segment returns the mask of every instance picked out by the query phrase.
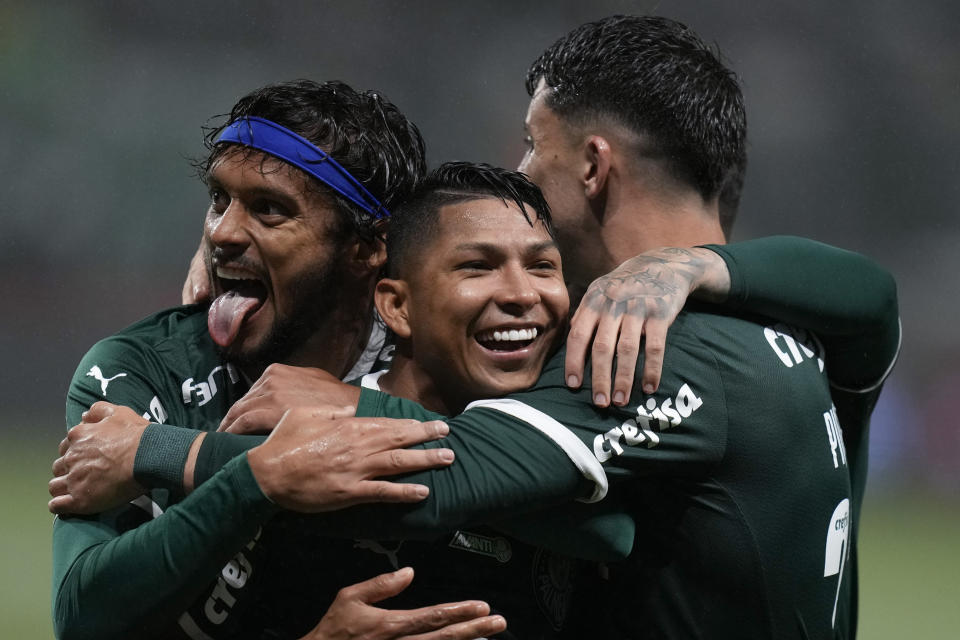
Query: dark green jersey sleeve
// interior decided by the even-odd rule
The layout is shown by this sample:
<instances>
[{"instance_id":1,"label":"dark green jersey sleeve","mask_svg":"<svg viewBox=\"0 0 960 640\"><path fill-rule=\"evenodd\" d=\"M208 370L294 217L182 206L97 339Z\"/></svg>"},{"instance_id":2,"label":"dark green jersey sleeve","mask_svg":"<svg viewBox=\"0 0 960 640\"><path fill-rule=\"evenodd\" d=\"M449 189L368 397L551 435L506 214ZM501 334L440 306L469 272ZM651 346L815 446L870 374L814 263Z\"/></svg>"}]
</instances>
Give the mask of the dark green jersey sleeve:
<instances>
[{"instance_id":1,"label":"dark green jersey sleeve","mask_svg":"<svg viewBox=\"0 0 960 640\"><path fill-rule=\"evenodd\" d=\"M561 446L540 441L545 437L538 430L522 429L507 433L482 433L467 423L446 439L420 446L453 448L457 461L451 470L429 471L404 476L402 480L430 485L431 497L417 506L372 505L353 508L345 512L306 518L314 529L330 535L353 537L387 537L429 539L462 525L488 523L522 540L576 557L609 562L626 557L632 546L634 527L631 517L608 506L579 505L550 510L549 505L594 493L576 467L570 467ZM196 482L203 482L231 458L263 441L263 437L213 433L206 436L197 461ZM359 417L384 417L430 420L443 418L415 403L364 387L356 410ZM534 459L521 454L528 447L543 451ZM515 449L518 453L502 452L501 448ZM586 450L575 442L582 455ZM546 469L561 467L549 474Z\"/></svg>"},{"instance_id":2,"label":"dark green jersey sleeve","mask_svg":"<svg viewBox=\"0 0 960 640\"><path fill-rule=\"evenodd\" d=\"M170 627L191 602L201 595L228 560L254 537L260 525L274 513L275 507L265 500L244 457L229 463L216 477L181 502L159 513L160 506L147 495L135 502L136 506L127 507L92 518L57 518L54 525L54 589L53 610L55 631L59 639L149 637Z\"/></svg>"},{"instance_id":3,"label":"dark green jersey sleeve","mask_svg":"<svg viewBox=\"0 0 960 640\"><path fill-rule=\"evenodd\" d=\"M730 307L764 315L813 331L823 345L827 370L848 456L852 485L854 524L858 523L866 481L869 419L883 384L896 362L901 343L901 337L896 284L891 274L864 256L802 238L780 236L754 240L723 246L707 245L725 260L731 277ZM798 345L790 331L777 332L771 329L770 342L785 363L798 361Z\"/></svg>"},{"instance_id":4,"label":"dark green jersey sleeve","mask_svg":"<svg viewBox=\"0 0 960 640\"><path fill-rule=\"evenodd\" d=\"M156 489L118 509L91 517L57 517L53 526L53 623L59 638L130 638L162 633L215 577L230 557L245 546L276 509L261 492L244 458L232 463L197 492L178 504L166 489ZM197 395L189 396L190 374L171 366L161 355L165 347L132 336L120 334L96 344L82 360L68 390L66 420L68 427L80 422L81 413L99 399L126 405L153 421L185 421L189 417L199 428L217 424L213 417L221 411ZM212 389L219 382L221 399L231 393L223 367L211 360L191 363L207 378L206 399L213 395Z\"/></svg>"},{"instance_id":5,"label":"dark green jersey sleeve","mask_svg":"<svg viewBox=\"0 0 960 640\"><path fill-rule=\"evenodd\" d=\"M869 391L881 384L891 369L899 351L900 333L896 285L891 274L864 256L803 238L776 236L727 245L706 245L725 259L731 278L731 289L726 306L732 310L764 315L814 332L822 342L828 355L827 372L833 386L850 391Z\"/></svg>"}]
</instances>

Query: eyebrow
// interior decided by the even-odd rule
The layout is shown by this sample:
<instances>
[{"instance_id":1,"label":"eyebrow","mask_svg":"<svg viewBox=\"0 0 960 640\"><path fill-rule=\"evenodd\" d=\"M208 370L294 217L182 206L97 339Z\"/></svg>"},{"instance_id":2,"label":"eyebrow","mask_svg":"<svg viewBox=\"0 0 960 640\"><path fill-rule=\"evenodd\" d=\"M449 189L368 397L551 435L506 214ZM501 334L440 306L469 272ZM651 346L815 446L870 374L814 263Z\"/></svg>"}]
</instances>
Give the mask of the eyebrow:
<instances>
[{"instance_id":1,"label":"eyebrow","mask_svg":"<svg viewBox=\"0 0 960 640\"><path fill-rule=\"evenodd\" d=\"M269 186L258 185L254 187L244 187L239 190L248 197L254 197L270 199L277 201L289 207L296 206L301 206L298 199L279 189ZM215 187L226 188L224 181L217 178L215 169L205 172L204 179L205 184L209 187Z\"/></svg>"},{"instance_id":2,"label":"eyebrow","mask_svg":"<svg viewBox=\"0 0 960 640\"><path fill-rule=\"evenodd\" d=\"M457 250L466 251L470 250L487 251L502 251L502 245L492 243L476 242L460 243L454 247ZM552 240L539 242L526 248L527 253L539 253L549 249L558 249L557 243Z\"/></svg>"}]
</instances>

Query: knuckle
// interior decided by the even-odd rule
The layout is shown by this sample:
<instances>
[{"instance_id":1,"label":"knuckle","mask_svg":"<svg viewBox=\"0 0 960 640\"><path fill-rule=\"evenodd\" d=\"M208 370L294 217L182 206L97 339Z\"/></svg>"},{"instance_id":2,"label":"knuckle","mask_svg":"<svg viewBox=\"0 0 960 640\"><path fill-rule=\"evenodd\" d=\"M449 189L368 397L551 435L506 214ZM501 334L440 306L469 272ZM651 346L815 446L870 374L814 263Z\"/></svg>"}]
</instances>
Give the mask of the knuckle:
<instances>
[{"instance_id":1,"label":"knuckle","mask_svg":"<svg viewBox=\"0 0 960 640\"><path fill-rule=\"evenodd\" d=\"M394 430L389 433L389 440L392 445L396 447L401 447L406 440L406 436L405 432L414 430L419 431L414 425L405 425L404 429L400 429ZM420 426L418 422L416 426Z\"/></svg>"},{"instance_id":2,"label":"knuckle","mask_svg":"<svg viewBox=\"0 0 960 640\"><path fill-rule=\"evenodd\" d=\"M613 353L613 347L611 343L605 339L598 339L594 341L592 352L596 356L605 356Z\"/></svg>"},{"instance_id":3,"label":"knuckle","mask_svg":"<svg viewBox=\"0 0 960 640\"><path fill-rule=\"evenodd\" d=\"M446 614L444 610L440 608L434 608L428 612L427 619L428 622L434 625L440 625L445 624L447 620Z\"/></svg>"},{"instance_id":4,"label":"knuckle","mask_svg":"<svg viewBox=\"0 0 960 640\"><path fill-rule=\"evenodd\" d=\"M280 372L282 366L278 363L271 363L266 367L262 376L260 377L263 379L269 376L272 376Z\"/></svg>"},{"instance_id":5,"label":"knuckle","mask_svg":"<svg viewBox=\"0 0 960 640\"><path fill-rule=\"evenodd\" d=\"M592 334L592 331L579 324L575 326L572 326L568 335L568 342L572 341L581 343L587 341Z\"/></svg>"},{"instance_id":6,"label":"knuckle","mask_svg":"<svg viewBox=\"0 0 960 640\"><path fill-rule=\"evenodd\" d=\"M631 339L622 339L618 342L617 349L617 354L620 356L635 356L638 352L638 343Z\"/></svg>"}]
</instances>

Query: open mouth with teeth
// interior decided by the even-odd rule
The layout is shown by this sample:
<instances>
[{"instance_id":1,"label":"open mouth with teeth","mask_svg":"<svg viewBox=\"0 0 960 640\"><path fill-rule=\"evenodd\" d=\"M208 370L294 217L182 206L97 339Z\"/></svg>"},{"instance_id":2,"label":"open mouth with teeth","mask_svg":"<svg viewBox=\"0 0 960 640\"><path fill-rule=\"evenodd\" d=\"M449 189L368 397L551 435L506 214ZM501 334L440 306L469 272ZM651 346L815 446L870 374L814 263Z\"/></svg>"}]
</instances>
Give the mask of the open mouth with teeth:
<instances>
[{"instance_id":1,"label":"open mouth with teeth","mask_svg":"<svg viewBox=\"0 0 960 640\"><path fill-rule=\"evenodd\" d=\"M218 266L216 270L216 282L222 293L212 303L208 312L208 329L213 340L221 347L227 347L235 341L245 320L254 314L261 308L267 297L267 288L261 280L252 277L249 272Z\"/></svg>"},{"instance_id":2,"label":"open mouth with teeth","mask_svg":"<svg viewBox=\"0 0 960 640\"><path fill-rule=\"evenodd\" d=\"M483 331L476 334L475 338L482 347L492 351L518 351L531 345L541 331L536 327L526 328L507 328Z\"/></svg>"}]
</instances>

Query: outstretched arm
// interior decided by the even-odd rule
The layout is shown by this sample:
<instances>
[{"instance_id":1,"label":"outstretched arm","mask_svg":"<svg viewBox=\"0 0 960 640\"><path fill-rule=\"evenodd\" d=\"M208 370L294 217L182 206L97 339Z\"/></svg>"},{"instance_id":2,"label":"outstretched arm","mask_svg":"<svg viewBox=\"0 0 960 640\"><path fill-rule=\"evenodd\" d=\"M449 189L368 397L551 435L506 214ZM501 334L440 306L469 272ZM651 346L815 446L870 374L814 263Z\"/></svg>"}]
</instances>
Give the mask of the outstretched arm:
<instances>
[{"instance_id":1,"label":"outstretched arm","mask_svg":"<svg viewBox=\"0 0 960 640\"><path fill-rule=\"evenodd\" d=\"M162 629L175 622L184 609L201 594L233 555L241 550L254 538L258 528L279 509L264 496L245 456L234 459L201 488L175 505L168 488L153 490L113 510L88 517L57 517L54 526L53 563L53 607L55 627L60 638L126 638L147 635L147 629ZM165 368L151 363L156 357L148 348L137 348L135 341L120 338L107 340L94 347L81 363L68 391L67 424L83 423L83 413L88 420L119 420L121 441L125 440L124 428L135 434L148 420L133 410L96 402L104 397L107 386L110 399L131 405L155 420L168 419L176 406L181 405L179 383L172 389L163 386ZM362 445L359 438L345 437L320 452L362 461L379 452L355 453ZM369 489L371 476L333 483L348 490L335 490L341 507L352 502L350 491ZM112 461L129 472L131 455L119 454L107 460L106 470L114 472ZM173 441L190 446L197 431L180 428ZM71 430L66 441L94 445L82 435L90 424L84 423L80 431ZM58 464L69 474L78 457L65 452ZM393 491L392 483L383 483L366 492L367 498L384 499L380 486ZM394 423L380 426L386 443L401 429ZM87 478L102 475L96 466L87 467ZM409 428L424 433L424 424L409 422ZM381 467L374 476L388 473ZM369 436L371 424L363 425ZM77 477L83 487L84 473ZM100 379L114 379L105 385Z\"/></svg>"},{"instance_id":2,"label":"outstretched arm","mask_svg":"<svg viewBox=\"0 0 960 640\"><path fill-rule=\"evenodd\" d=\"M648 393L658 388L666 331L689 296L709 302L719 302L731 310L768 316L815 332L822 340L829 356L831 380L839 387L869 385L881 379L892 364L900 341L895 284L890 274L865 257L807 239L783 235L731 244L688 249L661 249L636 256L590 285L572 321L565 372L569 387L577 387L582 379L588 350L592 360L593 398L598 407L611 403L611 374L616 355L612 404L623 407L629 399L637 356L642 350L645 356L642 377L643 389Z\"/></svg>"}]
</instances>

